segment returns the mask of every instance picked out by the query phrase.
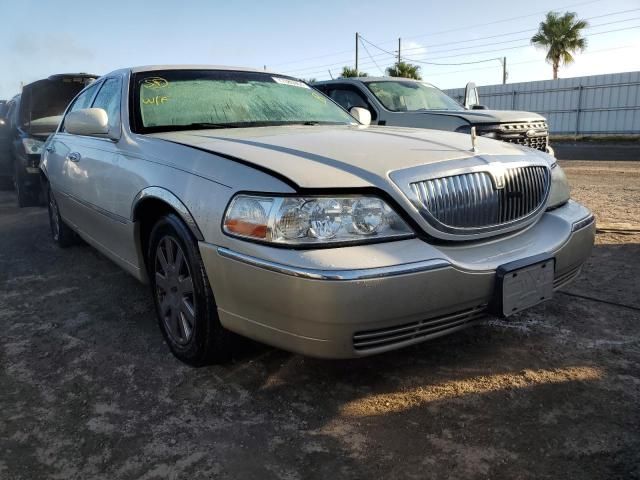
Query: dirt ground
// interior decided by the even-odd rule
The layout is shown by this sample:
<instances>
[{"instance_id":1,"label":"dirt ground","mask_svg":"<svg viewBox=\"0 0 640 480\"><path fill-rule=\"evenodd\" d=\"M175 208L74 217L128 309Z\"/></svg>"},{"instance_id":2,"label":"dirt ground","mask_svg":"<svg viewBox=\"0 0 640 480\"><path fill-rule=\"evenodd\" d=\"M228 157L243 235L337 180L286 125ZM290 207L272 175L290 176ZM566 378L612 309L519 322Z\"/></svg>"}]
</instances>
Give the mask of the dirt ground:
<instances>
[{"instance_id":1,"label":"dirt ground","mask_svg":"<svg viewBox=\"0 0 640 480\"><path fill-rule=\"evenodd\" d=\"M599 233L595 250L581 277L547 303L505 321L494 320L460 333L389 354L353 361L319 361L246 341L238 341L238 354L232 364L195 369L180 364L168 351L156 326L148 290L86 245L60 251L50 242L46 211L39 208L18 210L11 192L0 192L0 479L240 478L279 479L405 478L522 479L558 478L623 479L640 477L640 234ZM640 223L640 162L564 162L576 198L595 210L599 223Z\"/></svg>"}]
</instances>

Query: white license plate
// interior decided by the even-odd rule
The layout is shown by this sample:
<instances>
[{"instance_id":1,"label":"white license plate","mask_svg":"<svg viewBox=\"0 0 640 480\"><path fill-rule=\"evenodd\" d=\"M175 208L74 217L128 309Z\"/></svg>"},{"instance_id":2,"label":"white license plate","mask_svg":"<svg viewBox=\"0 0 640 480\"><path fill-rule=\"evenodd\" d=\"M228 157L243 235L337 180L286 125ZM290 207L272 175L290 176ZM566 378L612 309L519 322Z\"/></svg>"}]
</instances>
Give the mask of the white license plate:
<instances>
[{"instance_id":1,"label":"white license plate","mask_svg":"<svg viewBox=\"0 0 640 480\"><path fill-rule=\"evenodd\" d=\"M502 278L502 315L508 316L538 304L551 298L553 294L554 268L554 259L548 259L548 260L520 268L504 272Z\"/></svg>"}]
</instances>

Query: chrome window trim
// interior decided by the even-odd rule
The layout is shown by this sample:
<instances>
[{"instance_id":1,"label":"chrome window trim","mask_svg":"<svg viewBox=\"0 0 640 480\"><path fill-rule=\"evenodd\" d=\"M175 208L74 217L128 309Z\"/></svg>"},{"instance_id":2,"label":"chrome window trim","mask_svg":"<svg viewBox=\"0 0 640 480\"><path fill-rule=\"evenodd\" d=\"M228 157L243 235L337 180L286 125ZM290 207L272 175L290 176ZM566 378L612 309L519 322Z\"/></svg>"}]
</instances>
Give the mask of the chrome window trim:
<instances>
[{"instance_id":1,"label":"chrome window trim","mask_svg":"<svg viewBox=\"0 0 640 480\"><path fill-rule=\"evenodd\" d=\"M312 269L292 266L261 259L234 251L224 247L218 247L217 251L220 256L270 271L296 277L315 280L338 281L348 281L372 279L417 273L450 267L450 263L443 259L436 259L382 267L363 269L334 270Z\"/></svg>"}]
</instances>

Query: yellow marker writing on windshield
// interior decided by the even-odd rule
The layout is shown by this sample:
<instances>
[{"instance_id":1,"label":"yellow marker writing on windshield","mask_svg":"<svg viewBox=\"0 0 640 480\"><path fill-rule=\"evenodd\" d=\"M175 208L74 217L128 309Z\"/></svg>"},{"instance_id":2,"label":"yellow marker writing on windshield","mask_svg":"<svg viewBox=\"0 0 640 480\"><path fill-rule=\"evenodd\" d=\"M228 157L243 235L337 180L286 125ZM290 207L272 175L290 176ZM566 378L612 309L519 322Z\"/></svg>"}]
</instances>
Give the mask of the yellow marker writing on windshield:
<instances>
[{"instance_id":1,"label":"yellow marker writing on windshield","mask_svg":"<svg viewBox=\"0 0 640 480\"><path fill-rule=\"evenodd\" d=\"M146 98L142 98L143 105L161 105L167 102L169 97L165 96L156 96L154 97Z\"/></svg>"}]
</instances>

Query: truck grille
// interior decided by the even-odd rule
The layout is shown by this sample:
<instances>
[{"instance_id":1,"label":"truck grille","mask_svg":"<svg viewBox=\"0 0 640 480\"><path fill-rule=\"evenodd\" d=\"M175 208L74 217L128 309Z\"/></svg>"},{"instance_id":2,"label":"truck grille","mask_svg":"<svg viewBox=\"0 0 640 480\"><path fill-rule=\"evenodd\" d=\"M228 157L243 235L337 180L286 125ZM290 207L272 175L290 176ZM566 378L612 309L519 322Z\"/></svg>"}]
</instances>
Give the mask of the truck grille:
<instances>
[{"instance_id":1,"label":"truck grille","mask_svg":"<svg viewBox=\"0 0 640 480\"><path fill-rule=\"evenodd\" d=\"M545 151L548 144L548 127L546 122L525 122L506 124L501 124L496 138L503 141L533 148L538 150Z\"/></svg>"},{"instance_id":2,"label":"truck grille","mask_svg":"<svg viewBox=\"0 0 640 480\"><path fill-rule=\"evenodd\" d=\"M415 343L447 334L470 325L486 316L487 305L479 305L479 306L439 317L381 329L357 332L353 336L353 343L354 349L360 352L373 351L387 347L405 345Z\"/></svg>"},{"instance_id":3,"label":"truck grille","mask_svg":"<svg viewBox=\"0 0 640 480\"><path fill-rule=\"evenodd\" d=\"M504 170L504 188L496 188L492 175L486 171L475 172L411 183L411 188L424 209L423 214L428 221L441 230L457 233L476 233L467 229L484 229L498 228L502 225L525 219L539 210L543 205L548 195L550 178L548 168L541 166L523 166Z\"/></svg>"}]
</instances>

